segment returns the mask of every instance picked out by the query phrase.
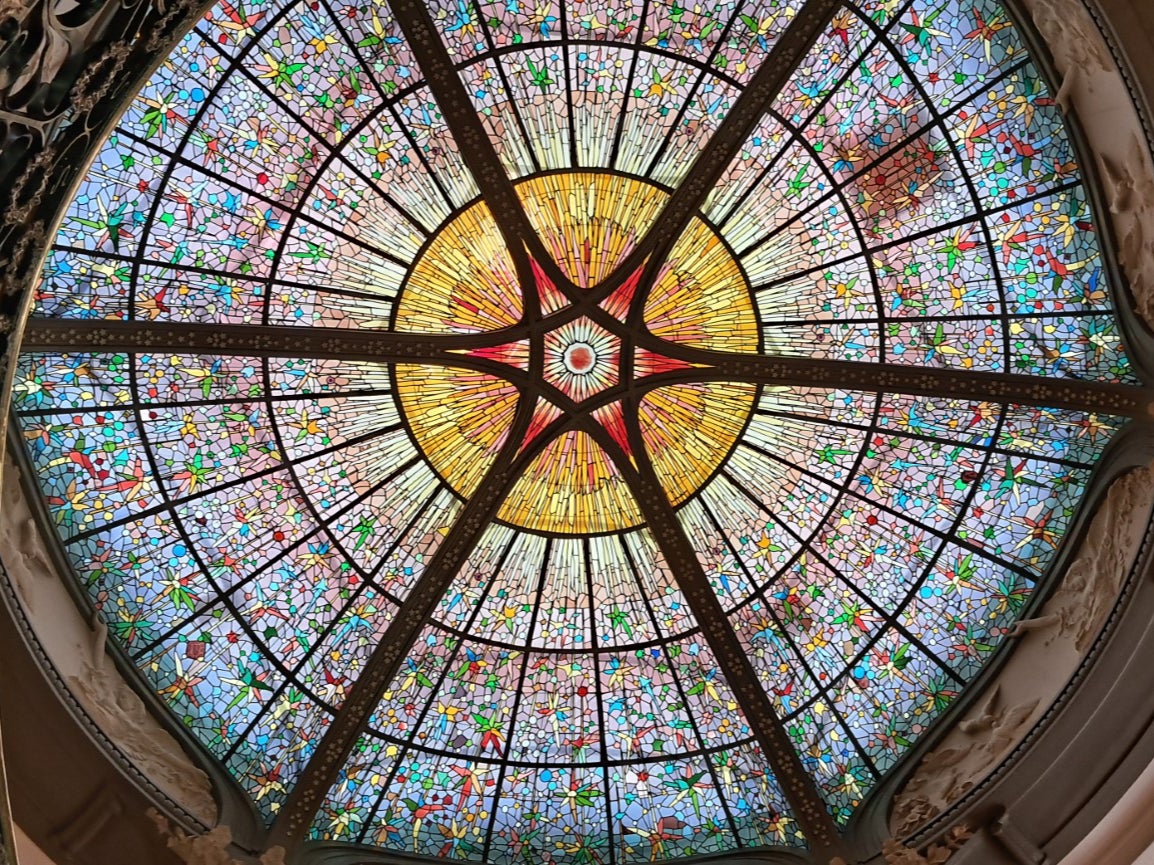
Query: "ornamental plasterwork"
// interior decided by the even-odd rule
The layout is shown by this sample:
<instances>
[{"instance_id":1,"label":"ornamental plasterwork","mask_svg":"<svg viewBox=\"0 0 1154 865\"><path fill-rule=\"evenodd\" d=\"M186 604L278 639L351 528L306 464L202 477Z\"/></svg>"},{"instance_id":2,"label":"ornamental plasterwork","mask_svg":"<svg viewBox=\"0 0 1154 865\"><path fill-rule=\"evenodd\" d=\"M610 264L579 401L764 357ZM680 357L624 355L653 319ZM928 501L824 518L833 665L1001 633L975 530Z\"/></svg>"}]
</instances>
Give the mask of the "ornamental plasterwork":
<instances>
[{"instance_id":1,"label":"ornamental plasterwork","mask_svg":"<svg viewBox=\"0 0 1154 865\"><path fill-rule=\"evenodd\" d=\"M1080 666L1105 623L1142 546L1154 503L1154 465L1128 471L1112 484L1087 531L1081 549L1068 566L1063 584L1034 617L1019 622L1012 636L1019 641L1012 656L977 704L964 715L924 758L895 798L890 825L895 837L907 837L961 801L1010 755L1060 694Z\"/></svg>"},{"instance_id":2,"label":"ornamental plasterwork","mask_svg":"<svg viewBox=\"0 0 1154 865\"><path fill-rule=\"evenodd\" d=\"M1011 659L987 693L921 763L895 799L890 825L896 837L906 837L955 806L1013 752L1059 695L1096 640L1141 547L1154 501L1154 467L1135 469L1113 483L1057 593L1033 618L1019 623L1014 634L1020 640ZM1119 259L1139 313L1151 324L1154 320L1154 256L1150 256L1150 227L1154 222L1154 181L1149 150L1143 146L1138 118L1098 27L1079 0L1024 0L1053 57L1054 64L1062 79L1059 97L1063 110L1076 112L1100 164L1100 175L1117 240Z\"/></svg>"},{"instance_id":3,"label":"ornamental plasterwork","mask_svg":"<svg viewBox=\"0 0 1154 865\"><path fill-rule=\"evenodd\" d=\"M191 761L171 734L163 729L146 707L138 694L127 684L106 652L107 629L101 621L85 622L65 592L25 498L18 468L10 463L5 468L6 481L0 501L0 556L6 576L36 630L38 643L74 698L73 708L111 740L139 772L205 826L216 823L217 811L208 777Z\"/></svg>"},{"instance_id":4,"label":"ornamental plasterwork","mask_svg":"<svg viewBox=\"0 0 1154 865\"><path fill-rule=\"evenodd\" d=\"M1057 72L1063 77L1058 96L1061 107L1076 111L1091 147L1100 163L1100 176L1112 218L1119 262L1129 281L1136 308L1148 324L1154 325L1154 256L1150 255L1154 217L1154 174L1149 147L1132 102L1097 25L1080 0L1022 0L1052 55Z\"/></svg>"}]
</instances>

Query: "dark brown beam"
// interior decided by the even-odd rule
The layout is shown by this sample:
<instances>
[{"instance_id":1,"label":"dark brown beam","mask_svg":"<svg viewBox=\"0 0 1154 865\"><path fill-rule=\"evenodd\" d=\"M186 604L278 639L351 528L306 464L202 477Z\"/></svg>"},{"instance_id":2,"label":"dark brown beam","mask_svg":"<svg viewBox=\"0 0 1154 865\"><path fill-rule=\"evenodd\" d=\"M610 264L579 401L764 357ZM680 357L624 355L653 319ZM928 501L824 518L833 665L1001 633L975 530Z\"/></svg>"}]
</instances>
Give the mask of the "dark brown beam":
<instances>
[{"instance_id":1,"label":"dark brown beam","mask_svg":"<svg viewBox=\"0 0 1154 865\"><path fill-rule=\"evenodd\" d=\"M576 425L576 419L563 416L554 422L526 448L520 449L532 415L533 400L521 402L504 446L387 629L281 809L271 829L269 845L278 844L292 851L304 840L315 817L387 688L462 566L474 550L484 531L491 525L514 485L543 448L560 434Z\"/></svg>"},{"instance_id":2,"label":"dark brown beam","mask_svg":"<svg viewBox=\"0 0 1154 865\"><path fill-rule=\"evenodd\" d=\"M504 238L521 284L526 322L539 318L539 302L529 256L548 272L562 292L577 297L574 288L545 249L532 226L492 141L457 71L426 3L421 0L389 0L389 4L425 78L427 84L450 130L458 150Z\"/></svg>"},{"instance_id":3,"label":"dark brown beam","mask_svg":"<svg viewBox=\"0 0 1154 865\"><path fill-rule=\"evenodd\" d=\"M519 334L502 332L438 335L403 333L369 329L251 325L177 323L162 321L134 321L32 318L25 327L18 349L23 352L71 352L84 351L138 353L165 352L233 356L333 359L387 364L414 363L448 366L500 376L522 387L527 383L527 373L515 367L466 353L471 349L493 346L526 338Z\"/></svg>"},{"instance_id":4,"label":"dark brown beam","mask_svg":"<svg viewBox=\"0 0 1154 865\"><path fill-rule=\"evenodd\" d=\"M639 341L645 348L700 366L610 387L579 407L582 414L625 396L672 384L712 381L743 381L770 386L816 386L854 390L936 396L953 399L1031 405L1099 412L1131 417L1150 417L1154 399L1153 388L1076 379L795 357L714 352L646 337ZM489 333L473 335L427 335L353 329L56 319L31 319L21 342L22 351L158 351L272 357L344 359L385 363L426 363L473 369L506 378L515 384L532 387L523 371L504 364L457 353L522 337L519 333Z\"/></svg>"},{"instance_id":5,"label":"dark brown beam","mask_svg":"<svg viewBox=\"0 0 1154 865\"><path fill-rule=\"evenodd\" d=\"M401 362L444 361L448 353L503 344L523 337L513 332L493 331L477 334L419 334L367 329L277 325L251 325L171 322L163 320L133 320L46 318L29 319L22 336L20 351L63 351L94 350L131 352L164 351L269 357L303 357L374 360L384 363Z\"/></svg>"},{"instance_id":6,"label":"dark brown beam","mask_svg":"<svg viewBox=\"0 0 1154 865\"><path fill-rule=\"evenodd\" d=\"M682 375L683 381L739 381L772 386L822 387L885 393L935 396L948 399L1030 405L1105 413L1129 417L1154 417L1154 388L1100 381L893 364L869 363L812 358L715 352L662 342L664 354L701 366Z\"/></svg>"},{"instance_id":7,"label":"dark brown beam","mask_svg":"<svg viewBox=\"0 0 1154 865\"><path fill-rule=\"evenodd\" d=\"M626 406L626 416L631 448L638 457L635 465L612 437L592 421L583 421L584 429L602 446L629 486L651 532L758 741L806 839L815 854L815 861L825 862L846 852L841 837L822 796L795 749L731 624L649 460L642 457L646 450L636 413L636 403Z\"/></svg>"},{"instance_id":8,"label":"dark brown beam","mask_svg":"<svg viewBox=\"0 0 1154 865\"><path fill-rule=\"evenodd\" d=\"M673 246L703 205L762 118L842 4L840 0L808 0L788 26L702 150L642 241L605 285L611 291L615 283L645 264L646 272L631 305L629 323L635 327L641 326L645 304L655 279Z\"/></svg>"}]
</instances>

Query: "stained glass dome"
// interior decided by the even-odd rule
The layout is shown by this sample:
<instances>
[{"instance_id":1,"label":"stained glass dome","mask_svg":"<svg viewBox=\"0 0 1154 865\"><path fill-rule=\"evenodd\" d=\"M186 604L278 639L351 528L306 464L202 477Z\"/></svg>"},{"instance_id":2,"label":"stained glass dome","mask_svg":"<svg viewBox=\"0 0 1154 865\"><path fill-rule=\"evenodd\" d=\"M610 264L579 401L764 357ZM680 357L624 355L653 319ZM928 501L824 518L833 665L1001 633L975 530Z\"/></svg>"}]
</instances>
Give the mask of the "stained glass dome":
<instances>
[{"instance_id":1,"label":"stained glass dome","mask_svg":"<svg viewBox=\"0 0 1154 865\"><path fill-rule=\"evenodd\" d=\"M1055 563L1099 456L1138 406L1093 212L1062 113L1008 11L992 0L741 0L683 5L665 0L322 0L231 3L221 0L155 71L96 157L64 217L43 274L13 402L50 517L76 579L132 664L282 842L347 844L420 856L493 862L630 863L772 848L829 851L873 790L984 668Z\"/></svg>"}]
</instances>

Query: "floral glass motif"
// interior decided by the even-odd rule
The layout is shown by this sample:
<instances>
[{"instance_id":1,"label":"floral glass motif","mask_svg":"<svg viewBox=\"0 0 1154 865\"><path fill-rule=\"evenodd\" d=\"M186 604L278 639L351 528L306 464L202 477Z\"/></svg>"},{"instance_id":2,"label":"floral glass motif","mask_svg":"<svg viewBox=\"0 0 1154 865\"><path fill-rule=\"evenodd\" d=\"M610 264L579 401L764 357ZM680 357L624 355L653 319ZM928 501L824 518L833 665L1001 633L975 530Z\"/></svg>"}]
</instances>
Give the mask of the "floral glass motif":
<instances>
[{"instance_id":1,"label":"floral glass motif","mask_svg":"<svg viewBox=\"0 0 1154 865\"><path fill-rule=\"evenodd\" d=\"M508 436L530 350L516 342L485 350L512 378L432 365L154 352L25 353L15 380L15 410L51 516L80 583L141 675L273 821L355 682ZM643 314L647 329L672 343L739 352L1131 383L1089 205L1057 104L1004 9L991 0L874 0L843 5L777 96L671 252ZM806 843L757 737L616 462L588 433L570 432L545 445L472 551L381 698L313 824L312 837L449 859L613 865ZM683 383L651 391L638 407L645 440L627 458L651 464L757 676L837 823L844 824L881 777L953 701L997 648L1055 557L1097 460L1125 419L1071 410L813 386ZM526 286L388 3L367 0L220 2L176 45L104 144L64 217L36 297L39 317L479 334L518 324L528 290L547 312L563 303L543 270ZM593 289L626 260L803 4L798 0L679 4L663 0L437 0L429 6L465 89L553 265L577 286ZM627 352L599 322L577 317L546 336L543 380L576 403L677 364L665 357ZM595 419L620 445L621 404L607 398ZM562 412L550 402L534 416L527 443Z\"/></svg>"}]
</instances>

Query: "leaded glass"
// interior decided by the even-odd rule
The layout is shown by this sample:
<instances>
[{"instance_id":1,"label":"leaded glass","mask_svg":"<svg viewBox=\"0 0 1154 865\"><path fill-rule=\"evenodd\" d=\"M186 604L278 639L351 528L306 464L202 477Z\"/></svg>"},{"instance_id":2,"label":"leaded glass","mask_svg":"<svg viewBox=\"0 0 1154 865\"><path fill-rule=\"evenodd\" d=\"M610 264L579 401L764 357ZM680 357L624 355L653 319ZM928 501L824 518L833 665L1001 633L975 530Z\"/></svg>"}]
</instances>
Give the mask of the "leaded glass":
<instances>
[{"instance_id":1,"label":"leaded glass","mask_svg":"<svg viewBox=\"0 0 1154 865\"><path fill-rule=\"evenodd\" d=\"M324 327L328 352L238 352L209 337L183 347L28 349L17 373L13 403L50 518L85 593L147 682L273 824L297 801L302 777L325 784L307 819L309 837L454 860L621 865L759 847L816 847L798 816L797 787L780 782L775 729L809 776L832 825L843 828L881 778L953 703L995 652L1055 561L1101 454L1127 418L1097 410L889 386L902 368L1133 384L1088 193L1053 94L1004 8L992 0L890 0L834 7L783 82L743 128L737 105L789 45L788 28L818 4L781 0L681 5L664 0L440 1L407 18L382 1L268 2L213 7L153 75L104 144L64 216L37 294L36 317L140 324L141 336L171 324L214 325L226 337L254 324L302 335ZM405 337L409 359L372 358L345 341L367 332ZM781 382L740 362L778 357L816 371ZM715 178L679 224L670 216L700 171ZM432 24L442 44L409 43L416 16ZM365 701L348 699L370 671L382 677ZM326 776L314 756L336 749L339 769ZM715 617L737 642L718 642Z\"/></svg>"}]
</instances>

